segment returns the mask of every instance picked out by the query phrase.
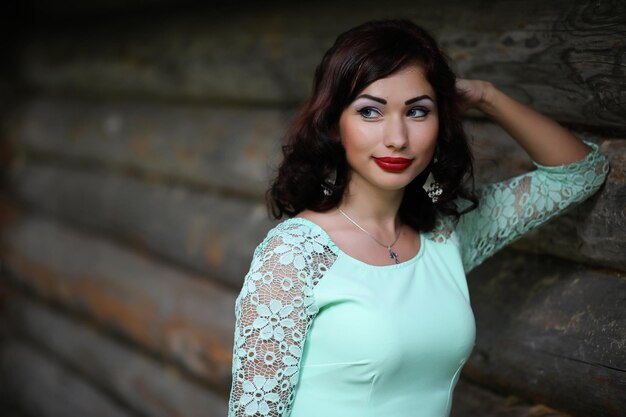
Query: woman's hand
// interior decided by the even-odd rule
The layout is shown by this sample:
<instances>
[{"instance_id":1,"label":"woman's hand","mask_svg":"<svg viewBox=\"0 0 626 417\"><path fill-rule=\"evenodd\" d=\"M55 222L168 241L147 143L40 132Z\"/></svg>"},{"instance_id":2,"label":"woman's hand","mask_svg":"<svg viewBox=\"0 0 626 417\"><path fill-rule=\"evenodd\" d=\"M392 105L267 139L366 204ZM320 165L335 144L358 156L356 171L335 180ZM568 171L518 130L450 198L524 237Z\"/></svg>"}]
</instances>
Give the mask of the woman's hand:
<instances>
[{"instance_id":1,"label":"woman's hand","mask_svg":"<svg viewBox=\"0 0 626 417\"><path fill-rule=\"evenodd\" d=\"M456 84L456 88L461 94L462 101L461 102L461 110L463 111L471 107L474 107L484 112L487 110L486 106L490 105L491 91L495 88L490 82L479 80L461 79L457 79Z\"/></svg>"}]
</instances>

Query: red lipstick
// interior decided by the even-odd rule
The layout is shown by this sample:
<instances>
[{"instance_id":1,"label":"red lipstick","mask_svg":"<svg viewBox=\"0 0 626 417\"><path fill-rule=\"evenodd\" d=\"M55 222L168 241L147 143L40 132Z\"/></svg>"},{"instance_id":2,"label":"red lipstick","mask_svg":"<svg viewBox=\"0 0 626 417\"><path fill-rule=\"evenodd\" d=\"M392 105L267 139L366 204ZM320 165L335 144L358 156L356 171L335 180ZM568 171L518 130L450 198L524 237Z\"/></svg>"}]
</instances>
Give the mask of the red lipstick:
<instances>
[{"instance_id":1,"label":"red lipstick","mask_svg":"<svg viewBox=\"0 0 626 417\"><path fill-rule=\"evenodd\" d=\"M403 170L407 168L412 164L413 160L411 159L396 157L386 157L378 158L374 157L375 162L383 169L385 170L398 172Z\"/></svg>"}]
</instances>

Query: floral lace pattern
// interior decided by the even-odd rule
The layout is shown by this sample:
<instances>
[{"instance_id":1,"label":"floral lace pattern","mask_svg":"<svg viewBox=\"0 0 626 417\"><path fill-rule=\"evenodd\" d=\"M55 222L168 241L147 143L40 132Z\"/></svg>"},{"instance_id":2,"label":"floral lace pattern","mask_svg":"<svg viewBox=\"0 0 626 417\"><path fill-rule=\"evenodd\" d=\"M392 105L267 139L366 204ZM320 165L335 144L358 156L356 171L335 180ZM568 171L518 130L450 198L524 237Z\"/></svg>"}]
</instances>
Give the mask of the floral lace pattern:
<instances>
[{"instance_id":1,"label":"floral lace pattern","mask_svg":"<svg viewBox=\"0 0 626 417\"><path fill-rule=\"evenodd\" d=\"M317 307L313 298L313 288L337 257L327 238L309 227L295 223L281 223L273 229L255 251L251 265L235 305L236 322L233 352L233 377L229 407L229 417L242 416L258 416L279 417L287 415L294 398L303 346L309 326L317 312Z\"/></svg>"},{"instance_id":2,"label":"floral lace pattern","mask_svg":"<svg viewBox=\"0 0 626 417\"><path fill-rule=\"evenodd\" d=\"M485 185L478 188L479 207L461 217L455 229L459 237L465 271L468 272L505 245L520 237L525 233L553 218L567 208L583 201L596 192L604 182L609 169L608 159L599 152L599 148L596 144L585 141L593 150L578 162L557 166L546 166L533 162L538 169L501 182Z\"/></svg>"}]
</instances>

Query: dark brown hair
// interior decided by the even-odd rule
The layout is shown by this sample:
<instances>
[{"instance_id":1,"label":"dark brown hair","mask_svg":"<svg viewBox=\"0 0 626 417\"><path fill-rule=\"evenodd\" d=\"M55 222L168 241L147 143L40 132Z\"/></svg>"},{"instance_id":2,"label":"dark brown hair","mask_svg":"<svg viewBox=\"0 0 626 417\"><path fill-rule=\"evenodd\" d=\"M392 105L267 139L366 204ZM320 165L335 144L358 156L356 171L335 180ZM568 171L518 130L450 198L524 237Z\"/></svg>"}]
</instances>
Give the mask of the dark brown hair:
<instances>
[{"instance_id":1,"label":"dark brown hair","mask_svg":"<svg viewBox=\"0 0 626 417\"><path fill-rule=\"evenodd\" d=\"M437 163L432 162L406 188L399 212L401 220L417 231L432 231L438 213L452 215L456 219L462 214L477 207L477 199L474 193L472 157L462 125L459 105L460 97L455 85L456 78L435 41L427 31L408 20L378 20L362 24L339 35L334 44L325 54L315 73L311 97L305 104L288 129L282 149L284 157L276 177L267 193L268 205L273 216L278 220L284 215L293 217L305 209L324 212L338 206L348 183L350 173L343 147L336 134L341 113L369 83L388 76L410 64L418 63L436 94L439 119L439 130L435 155ZM442 185L443 192L436 204L432 203L422 187L431 170L436 181ZM325 196L321 184L336 169L336 180L331 196ZM465 210L459 212L453 201L459 196L472 202ZM470 183L470 192L462 186L466 183Z\"/></svg>"}]
</instances>

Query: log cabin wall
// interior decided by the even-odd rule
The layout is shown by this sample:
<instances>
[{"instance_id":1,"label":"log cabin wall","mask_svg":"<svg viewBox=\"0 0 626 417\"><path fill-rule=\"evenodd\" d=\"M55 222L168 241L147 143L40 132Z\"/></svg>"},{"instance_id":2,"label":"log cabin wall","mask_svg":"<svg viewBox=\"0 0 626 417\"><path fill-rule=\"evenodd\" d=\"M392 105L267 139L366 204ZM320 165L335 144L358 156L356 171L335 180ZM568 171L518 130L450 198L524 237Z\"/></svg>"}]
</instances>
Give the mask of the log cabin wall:
<instances>
[{"instance_id":1,"label":"log cabin wall","mask_svg":"<svg viewBox=\"0 0 626 417\"><path fill-rule=\"evenodd\" d=\"M406 17L432 31L462 77L489 79L505 91L600 145L612 164L608 180L597 195L488 260L467 277L477 324L477 342L455 394L453 416L540 416L617 417L626 410L626 319L623 306L626 299L626 124L626 4L621 1L403 1L307 4L292 2L253 2L208 7L182 1L121 1L42 3L7 14L4 19L33 17L5 49L11 65L2 71L2 151L4 182L1 206L0 351L0 403L10 415L31 417L66 416L226 416L232 354L234 302L256 246L275 222L268 219L262 195L278 161L279 141L289 120L308 94L315 66L339 32L371 18ZM498 180L533 169L529 159L498 127L474 114L465 121L473 138L478 184Z\"/></svg>"}]
</instances>

